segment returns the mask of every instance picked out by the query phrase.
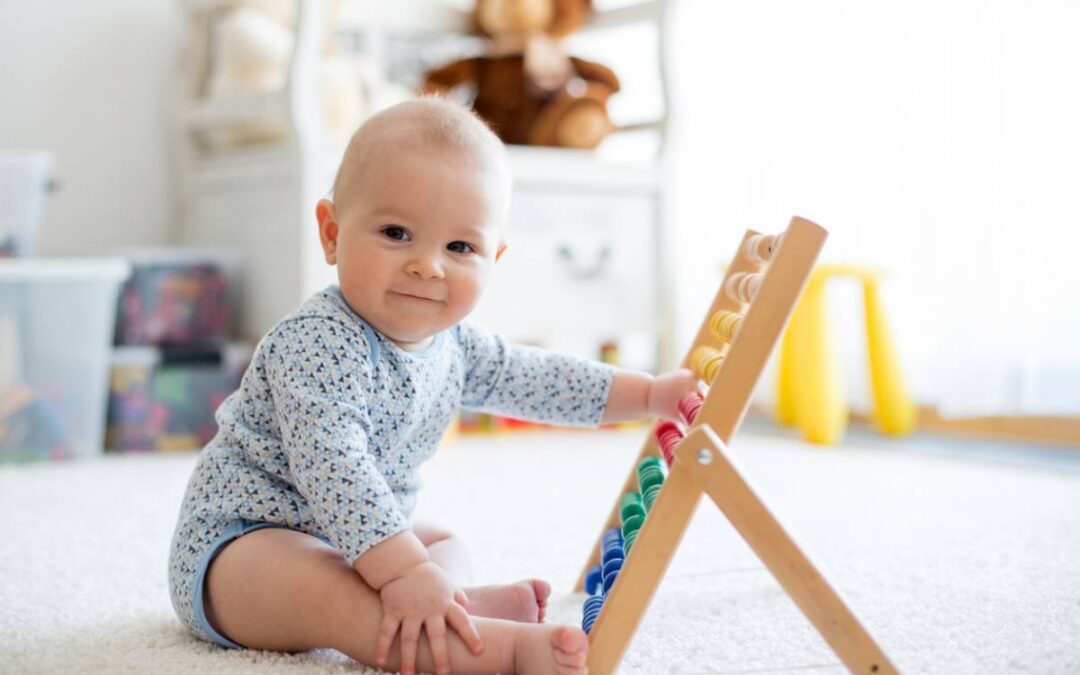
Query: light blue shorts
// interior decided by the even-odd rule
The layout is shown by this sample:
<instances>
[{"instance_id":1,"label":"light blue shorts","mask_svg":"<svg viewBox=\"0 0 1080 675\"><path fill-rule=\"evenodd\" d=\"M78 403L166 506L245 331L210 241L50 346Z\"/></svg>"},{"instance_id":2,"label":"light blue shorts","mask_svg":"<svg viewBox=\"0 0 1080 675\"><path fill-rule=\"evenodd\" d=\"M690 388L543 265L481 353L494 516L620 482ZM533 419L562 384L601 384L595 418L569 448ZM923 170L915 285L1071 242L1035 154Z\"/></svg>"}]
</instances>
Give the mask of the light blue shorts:
<instances>
[{"instance_id":1,"label":"light blue shorts","mask_svg":"<svg viewBox=\"0 0 1080 675\"><path fill-rule=\"evenodd\" d=\"M241 519L230 523L206 550L199 561L192 589L194 617L200 630L215 643L227 648L240 649L245 648L221 634L207 619L205 611L205 585L207 572L211 563L226 546L241 536L260 529L271 528L290 529L285 526L271 523L245 520Z\"/></svg>"},{"instance_id":2,"label":"light blue shorts","mask_svg":"<svg viewBox=\"0 0 1080 675\"><path fill-rule=\"evenodd\" d=\"M278 528L304 532L287 525L240 518L229 520L209 520L193 518L180 521L172 542L169 563L169 580L171 600L178 617L187 628L200 638L228 648L244 648L240 645L226 637L211 624L206 615L205 597L207 572L211 564L224 548L241 536L257 530L268 528ZM322 533L303 532L332 545Z\"/></svg>"}]
</instances>

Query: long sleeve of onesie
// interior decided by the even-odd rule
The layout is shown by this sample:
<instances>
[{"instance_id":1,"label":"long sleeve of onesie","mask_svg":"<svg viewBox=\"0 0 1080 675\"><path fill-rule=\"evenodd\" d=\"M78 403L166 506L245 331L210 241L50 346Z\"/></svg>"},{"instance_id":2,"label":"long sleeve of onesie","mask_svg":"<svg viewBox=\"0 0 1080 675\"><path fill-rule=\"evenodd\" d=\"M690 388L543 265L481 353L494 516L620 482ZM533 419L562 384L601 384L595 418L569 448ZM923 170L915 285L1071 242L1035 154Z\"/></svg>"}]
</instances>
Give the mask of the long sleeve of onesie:
<instances>
[{"instance_id":1,"label":"long sleeve of onesie","mask_svg":"<svg viewBox=\"0 0 1080 675\"><path fill-rule=\"evenodd\" d=\"M463 352L465 364L462 405L475 410L501 414L532 421L582 426L595 426L601 421L616 369L608 364L528 346L508 343L501 337L468 323L463 323L454 328Z\"/></svg>"},{"instance_id":2,"label":"long sleeve of onesie","mask_svg":"<svg viewBox=\"0 0 1080 675\"><path fill-rule=\"evenodd\" d=\"M297 491L307 500L317 525L351 563L376 544L408 528L408 519L402 512L387 481L376 467L371 448L372 427L367 404L367 393L373 391L370 355L371 346L362 331L338 322L317 318L301 318L279 324L268 347L268 373L284 450Z\"/></svg>"}]
</instances>

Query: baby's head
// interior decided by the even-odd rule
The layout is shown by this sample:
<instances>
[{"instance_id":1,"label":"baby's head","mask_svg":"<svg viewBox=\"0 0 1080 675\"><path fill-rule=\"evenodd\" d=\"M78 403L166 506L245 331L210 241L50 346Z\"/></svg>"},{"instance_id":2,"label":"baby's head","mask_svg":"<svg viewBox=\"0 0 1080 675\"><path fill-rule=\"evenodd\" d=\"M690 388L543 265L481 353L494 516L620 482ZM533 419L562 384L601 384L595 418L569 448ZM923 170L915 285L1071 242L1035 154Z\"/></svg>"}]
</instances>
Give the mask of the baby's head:
<instances>
[{"instance_id":1,"label":"baby's head","mask_svg":"<svg viewBox=\"0 0 1080 675\"><path fill-rule=\"evenodd\" d=\"M434 334L459 322L476 306L494 265L506 246L503 238L511 188L511 176L505 147L489 128L469 110L447 99L425 98L398 104L368 119L355 133L345 151L330 200L321 200L316 211L326 262L337 265L340 288L348 304L377 330L405 349L422 348Z\"/></svg>"}]
</instances>

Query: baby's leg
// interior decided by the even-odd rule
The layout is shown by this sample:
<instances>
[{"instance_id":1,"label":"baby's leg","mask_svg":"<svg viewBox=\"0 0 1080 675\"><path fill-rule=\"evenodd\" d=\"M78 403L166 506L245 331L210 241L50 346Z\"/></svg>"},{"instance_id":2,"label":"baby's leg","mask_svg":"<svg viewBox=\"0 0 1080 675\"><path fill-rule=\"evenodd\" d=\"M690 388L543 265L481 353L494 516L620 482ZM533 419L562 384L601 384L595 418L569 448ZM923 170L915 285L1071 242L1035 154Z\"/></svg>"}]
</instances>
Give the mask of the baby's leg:
<instances>
[{"instance_id":1,"label":"baby's leg","mask_svg":"<svg viewBox=\"0 0 1080 675\"><path fill-rule=\"evenodd\" d=\"M314 648L334 648L367 665L375 665L374 653L382 615L380 598L332 547L309 535L280 528L266 528L249 533L230 543L210 565L206 585L206 616L214 627L229 639L250 648L280 651L302 651ZM578 628L517 623L477 617L473 618L486 647L480 655L472 655L456 633L448 632L449 657L454 673L507 673L585 675L587 638ZM426 639L421 638L417 666L421 672L433 672L434 664ZM399 668L400 644L395 639L391 661L383 666L391 671Z\"/></svg>"},{"instance_id":2,"label":"baby's leg","mask_svg":"<svg viewBox=\"0 0 1080 675\"><path fill-rule=\"evenodd\" d=\"M457 584L464 588L469 599L468 610L471 615L533 623L543 622L551 589L550 584L540 579L529 579L507 585L472 586L472 569L466 549L461 539L439 526L418 521L413 524L412 530L426 547L432 560L446 571Z\"/></svg>"},{"instance_id":3,"label":"baby's leg","mask_svg":"<svg viewBox=\"0 0 1080 675\"><path fill-rule=\"evenodd\" d=\"M413 533L417 536L427 549L432 560L446 571L457 584L463 587L467 587L473 585L473 577L472 566L464 544L461 539L442 527L428 523L417 521L412 526Z\"/></svg>"}]
</instances>

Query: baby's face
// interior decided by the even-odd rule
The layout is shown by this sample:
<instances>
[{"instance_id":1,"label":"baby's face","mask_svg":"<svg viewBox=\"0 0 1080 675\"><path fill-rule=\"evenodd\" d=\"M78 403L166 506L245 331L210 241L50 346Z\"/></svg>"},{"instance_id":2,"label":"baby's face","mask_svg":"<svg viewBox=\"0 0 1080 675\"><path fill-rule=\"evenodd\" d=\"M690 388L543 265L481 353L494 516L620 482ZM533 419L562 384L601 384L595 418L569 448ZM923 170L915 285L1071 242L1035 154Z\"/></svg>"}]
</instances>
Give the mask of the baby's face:
<instances>
[{"instance_id":1,"label":"baby's face","mask_svg":"<svg viewBox=\"0 0 1080 675\"><path fill-rule=\"evenodd\" d=\"M335 255L341 291L351 307L376 329L406 350L425 347L433 335L455 324L471 312L479 300L501 248L500 240L502 203L506 198L490 170L450 149L424 148L384 154L364 170L362 179L338 200L338 230Z\"/></svg>"}]
</instances>

